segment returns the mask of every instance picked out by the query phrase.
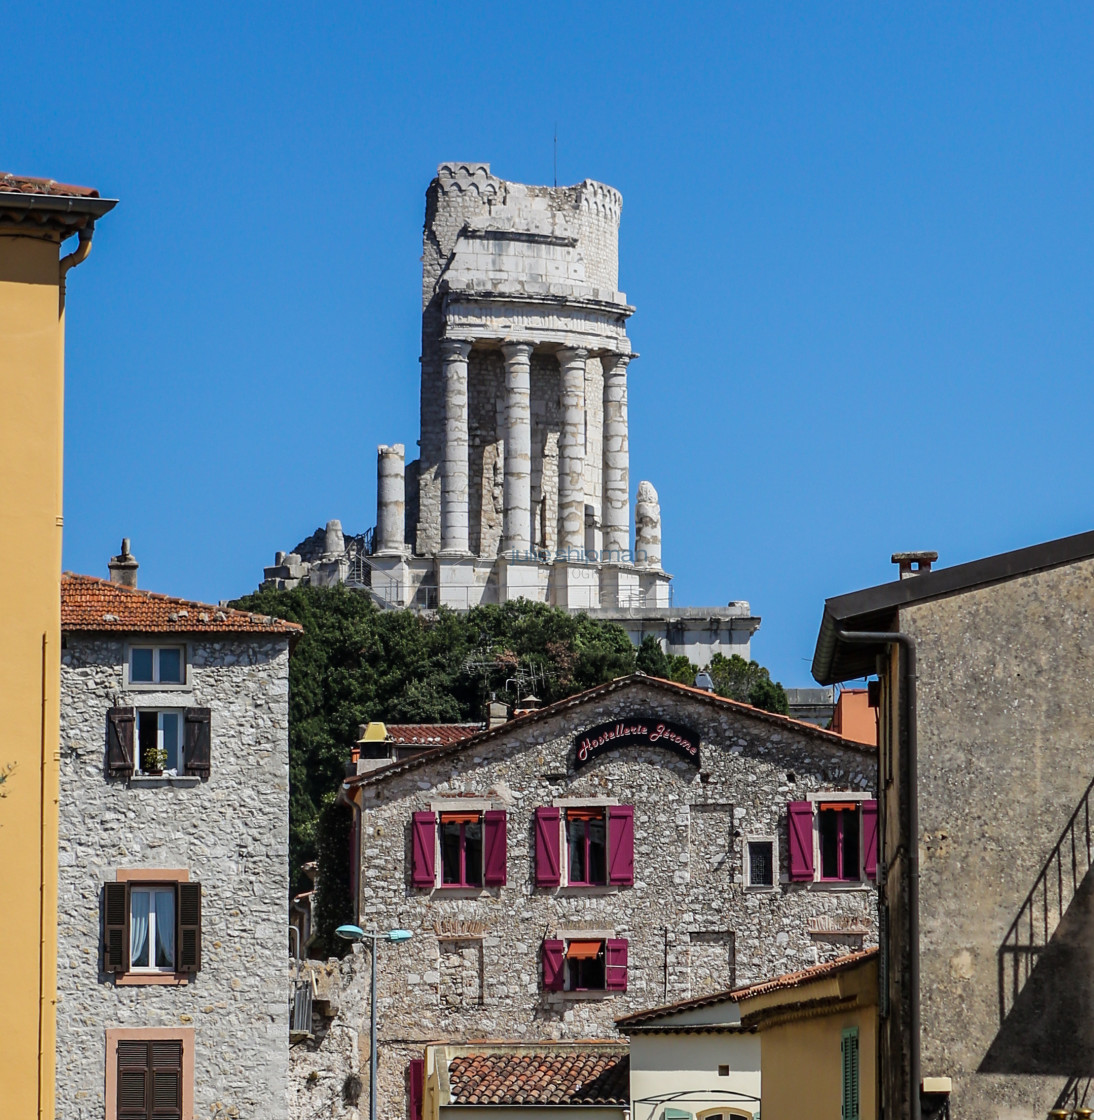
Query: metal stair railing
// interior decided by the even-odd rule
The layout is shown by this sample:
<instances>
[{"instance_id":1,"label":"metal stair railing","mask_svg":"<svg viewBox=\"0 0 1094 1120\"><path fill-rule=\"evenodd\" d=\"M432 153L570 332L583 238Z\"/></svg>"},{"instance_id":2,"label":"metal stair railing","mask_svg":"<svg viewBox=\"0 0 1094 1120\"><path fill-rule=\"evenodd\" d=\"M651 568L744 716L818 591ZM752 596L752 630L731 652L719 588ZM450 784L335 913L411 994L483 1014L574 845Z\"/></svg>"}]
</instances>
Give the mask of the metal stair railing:
<instances>
[{"instance_id":1,"label":"metal stair railing","mask_svg":"<svg viewBox=\"0 0 1094 1120\"><path fill-rule=\"evenodd\" d=\"M1091 798L1094 788L1092 779L1046 861L998 950L998 969L1000 1020L1005 1020L1032 973L1039 955L1047 946L1094 861L1091 826Z\"/></svg>"}]
</instances>

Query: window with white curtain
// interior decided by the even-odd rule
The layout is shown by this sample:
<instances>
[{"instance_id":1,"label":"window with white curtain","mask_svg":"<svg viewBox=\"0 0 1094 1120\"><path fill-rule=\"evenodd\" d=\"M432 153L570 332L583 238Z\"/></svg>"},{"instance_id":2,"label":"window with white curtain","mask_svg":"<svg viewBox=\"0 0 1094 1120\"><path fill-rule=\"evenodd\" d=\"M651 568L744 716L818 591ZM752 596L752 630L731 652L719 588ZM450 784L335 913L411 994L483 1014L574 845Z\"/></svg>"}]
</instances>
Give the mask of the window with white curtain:
<instances>
[{"instance_id":1,"label":"window with white curtain","mask_svg":"<svg viewBox=\"0 0 1094 1120\"><path fill-rule=\"evenodd\" d=\"M173 972L175 968L175 887L132 887L130 894L130 970L135 971L160 971Z\"/></svg>"}]
</instances>

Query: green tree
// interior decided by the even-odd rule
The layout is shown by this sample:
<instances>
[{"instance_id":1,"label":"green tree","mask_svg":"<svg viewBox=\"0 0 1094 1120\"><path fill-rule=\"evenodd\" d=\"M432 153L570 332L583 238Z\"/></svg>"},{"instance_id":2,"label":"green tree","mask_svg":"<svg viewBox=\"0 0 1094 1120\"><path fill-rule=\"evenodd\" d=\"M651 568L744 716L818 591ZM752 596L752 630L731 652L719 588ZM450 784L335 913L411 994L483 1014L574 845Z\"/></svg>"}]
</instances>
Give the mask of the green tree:
<instances>
[{"instance_id":1,"label":"green tree","mask_svg":"<svg viewBox=\"0 0 1094 1120\"><path fill-rule=\"evenodd\" d=\"M683 684L692 685L700 669L685 656L666 654L655 636L647 635L643 640L636 655L636 668L649 675Z\"/></svg>"},{"instance_id":2,"label":"green tree","mask_svg":"<svg viewBox=\"0 0 1094 1120\"><path fill-rule=\"evenodd\" d=\"M712 658L708 670L714 684L715 692L722 696L750 704L755 707L784 715L789 713L787 695L781 683L771 681L769 671L754 660L746 662L740 655L734 654L728 658L717 652Z\"/></svg>"}]
</instances>

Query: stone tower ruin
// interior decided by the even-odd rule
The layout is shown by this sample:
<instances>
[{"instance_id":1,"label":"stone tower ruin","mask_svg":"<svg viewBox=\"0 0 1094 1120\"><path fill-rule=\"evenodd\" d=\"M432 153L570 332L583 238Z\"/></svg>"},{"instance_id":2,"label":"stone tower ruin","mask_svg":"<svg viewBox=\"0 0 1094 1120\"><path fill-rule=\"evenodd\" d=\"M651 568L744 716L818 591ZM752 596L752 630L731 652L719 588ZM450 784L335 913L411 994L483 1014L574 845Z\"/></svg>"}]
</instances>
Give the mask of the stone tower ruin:
<instances>
[{"instance_id":1,"label":"stone tower ruin","mask_svg":"<svg viewBox=\"0 0 1094 1120\"><path fill-rule=\"evenodd\" d=\"M402 443L378 448L376 528L371 536L345 537L334 522L267 569L265 586L342 582L367 587L382 606L463 608L524 598L620 618L691 619L670 606L670 576L662 569L660 505L650 482L639 484L635 538L632 542L627 375L634 354L625 329L634 309L618 289L618 237L622 198L617 190L589 179L571 188L530 186L498 179L485 163L442 163L427 192L423 244L420 456L408 464ZM747 656L749 637L758 625L745 603L732 603L702 620Z\"/></svg>"}]
</instances>

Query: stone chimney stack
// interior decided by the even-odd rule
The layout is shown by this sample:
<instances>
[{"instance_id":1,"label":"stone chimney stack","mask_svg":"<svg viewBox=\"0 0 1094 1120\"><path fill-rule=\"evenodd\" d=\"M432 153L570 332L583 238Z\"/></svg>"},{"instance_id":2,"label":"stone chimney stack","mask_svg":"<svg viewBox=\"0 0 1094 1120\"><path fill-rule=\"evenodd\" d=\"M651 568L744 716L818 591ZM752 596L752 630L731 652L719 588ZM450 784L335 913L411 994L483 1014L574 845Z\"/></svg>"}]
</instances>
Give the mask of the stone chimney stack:
<instances>
[{"instance_id":1,"label":"stone chimney stack","mask_svg":"<svg viewBox=\"0 0 1094 1120\"><path fill-rule=\"evenodd\" d=\"M123 538L120 554L111 558L108 564L110 582L122 586L135 589L137 585L137 573L139 565L130 552L130 538Z\"/></svg>"},{"instance_id":2,"label":"stone chimney stack","mask_svg":"<svg viewBox=\"0 0 1094 1120\"><path fill-rule=\"evenodd\" d=\"M928 573L932 570L932 564L938 560L938 551L911 551L892 553L891 562L899 565L899 576L901 580L914 577Z\"/></svg>"}]
</instances>

